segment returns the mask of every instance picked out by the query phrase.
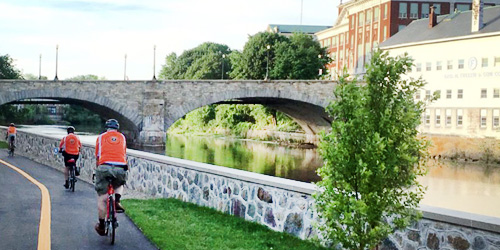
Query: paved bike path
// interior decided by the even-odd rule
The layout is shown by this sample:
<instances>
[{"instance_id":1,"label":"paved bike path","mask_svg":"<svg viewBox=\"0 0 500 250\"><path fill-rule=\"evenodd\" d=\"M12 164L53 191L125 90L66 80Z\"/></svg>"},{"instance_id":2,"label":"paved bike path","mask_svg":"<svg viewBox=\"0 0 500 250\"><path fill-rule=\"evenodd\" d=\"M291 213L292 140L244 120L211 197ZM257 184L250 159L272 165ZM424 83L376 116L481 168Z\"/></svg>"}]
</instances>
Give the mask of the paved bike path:
<instances>
[{"instance_id":1,"label":"paved bike path","mask_svg":"<svg viewBox=\"0 0 500 250\"><path fill-rule=\"evenodd\" d=\"M96 193L92 185L81 181L77 181L75 192L69 192L63 188L63 173L44 165L39 164L21 156L7 157L7 150L0 150L0 158L21 169L46 186L50 193L52 209L51 214L51 230L52 250L81 249L97 250L102 249L157 249L123 213L118 215L119 226L116 232L116 241L113 247L109 242L109 236L100 236L94 231L94 226L97 221ZM0 163L0 249L36 249L38 232L38 225L40 218L40 191L37 187L22 176Z\"/></svg>"}]
</instances>

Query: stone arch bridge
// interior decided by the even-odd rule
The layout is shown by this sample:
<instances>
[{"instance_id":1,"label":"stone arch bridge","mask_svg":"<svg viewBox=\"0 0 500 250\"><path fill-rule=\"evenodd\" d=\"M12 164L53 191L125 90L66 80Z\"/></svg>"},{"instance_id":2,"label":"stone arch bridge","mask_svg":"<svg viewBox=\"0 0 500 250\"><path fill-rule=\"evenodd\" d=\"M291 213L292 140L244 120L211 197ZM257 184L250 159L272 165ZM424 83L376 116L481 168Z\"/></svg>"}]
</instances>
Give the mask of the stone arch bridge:
<instances>
[{"instance_id":1,"label":"stone arch bridge","mask_svg":"<svg viewBox=\"0 0 500 250\"><path fill-rule=\"evenodd\" d=\"M281 111L293 118L304 130L308 134L315 134L321 130L330 127L331 118L327 114L324 109L332 99L335 82L325 81L285 80L274 81L242 80L243 81L210 80L140 81L58 81L28 80L0 80L0 105L12 103L27 103L50 99L62 104L75 104L80 105L100 115L105 119L114 118L119 120L123 131L132 143L147 146L164 145L165 139L165 132L174 122L193 110L206 105L218 103L262 104L276 110Z\"/></svg>"}]
</instances>

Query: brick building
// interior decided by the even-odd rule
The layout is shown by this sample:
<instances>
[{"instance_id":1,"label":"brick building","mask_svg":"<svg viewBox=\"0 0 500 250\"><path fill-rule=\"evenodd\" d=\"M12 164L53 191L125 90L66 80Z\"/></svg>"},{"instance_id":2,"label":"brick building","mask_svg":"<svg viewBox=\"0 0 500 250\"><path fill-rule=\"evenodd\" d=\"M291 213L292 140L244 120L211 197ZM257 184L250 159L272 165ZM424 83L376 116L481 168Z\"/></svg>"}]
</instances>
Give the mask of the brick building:
<instances>
[{"instance_id":1,"label":"brick building","mask_svg":"<svg viewBox=\"0 0 500 250\"><path fill-rule=\"evenodd\" d=\"M365 71L365 62L369 61L371 51L388 38L392 36L415 20L429 17L430 6L434 6L437 15L450 14L456 10L463 11L471 9L472 0L428 1L415 0L411 1L369 0L355 0L344 3L341 3L338 7L338 17L332 27L315 33L322 46L327 47L329 53L333 61L328 67L331 79L337 79L337 74L341 73L345 66L349 74L362 75ZM483 5L488 6L500 5L500 0L485 0Z\"/></svg>"}]
</instances>

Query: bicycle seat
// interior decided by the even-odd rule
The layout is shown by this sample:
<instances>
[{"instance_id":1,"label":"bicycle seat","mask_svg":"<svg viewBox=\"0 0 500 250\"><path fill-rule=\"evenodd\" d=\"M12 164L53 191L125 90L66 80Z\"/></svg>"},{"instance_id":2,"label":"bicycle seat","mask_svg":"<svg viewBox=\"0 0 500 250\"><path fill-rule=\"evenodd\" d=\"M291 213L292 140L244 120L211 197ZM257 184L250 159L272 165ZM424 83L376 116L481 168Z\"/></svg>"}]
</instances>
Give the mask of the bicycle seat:
<instances>
[{"instance_id":1,"label":"bicycle seat","mask_svg":"<svg viewBox=\"0 0 500 250\"><path fill-rule=\"evenodd\" d=\"M70 159L66 162L69 163L74 163L77 162L73 159Z\"/></svg>"}]
</instances>

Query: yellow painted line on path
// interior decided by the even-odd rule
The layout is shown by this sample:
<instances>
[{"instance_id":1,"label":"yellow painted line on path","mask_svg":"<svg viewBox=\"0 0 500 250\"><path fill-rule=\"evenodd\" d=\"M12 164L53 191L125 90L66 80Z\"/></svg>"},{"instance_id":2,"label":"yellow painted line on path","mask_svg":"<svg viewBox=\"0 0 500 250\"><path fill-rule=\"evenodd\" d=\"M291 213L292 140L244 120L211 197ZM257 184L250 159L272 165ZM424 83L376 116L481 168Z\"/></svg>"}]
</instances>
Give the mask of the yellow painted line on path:
<instances>
[{"instance_id":1,"label":"yellow painted line on path","mask_svg":"<svg viewBox=\"0 0 500 250\"><path fill-rule=\"evenodd\" d=\"M0 163L5 165L16 171L22 175L34 184L40 189L42 197L41 200L41 208L39 228L38 237L38 245L37 250L51 250L51 210L50 195L48 189L41 183L22 170L0 159Z\"/></svg>"}]
</instances>

